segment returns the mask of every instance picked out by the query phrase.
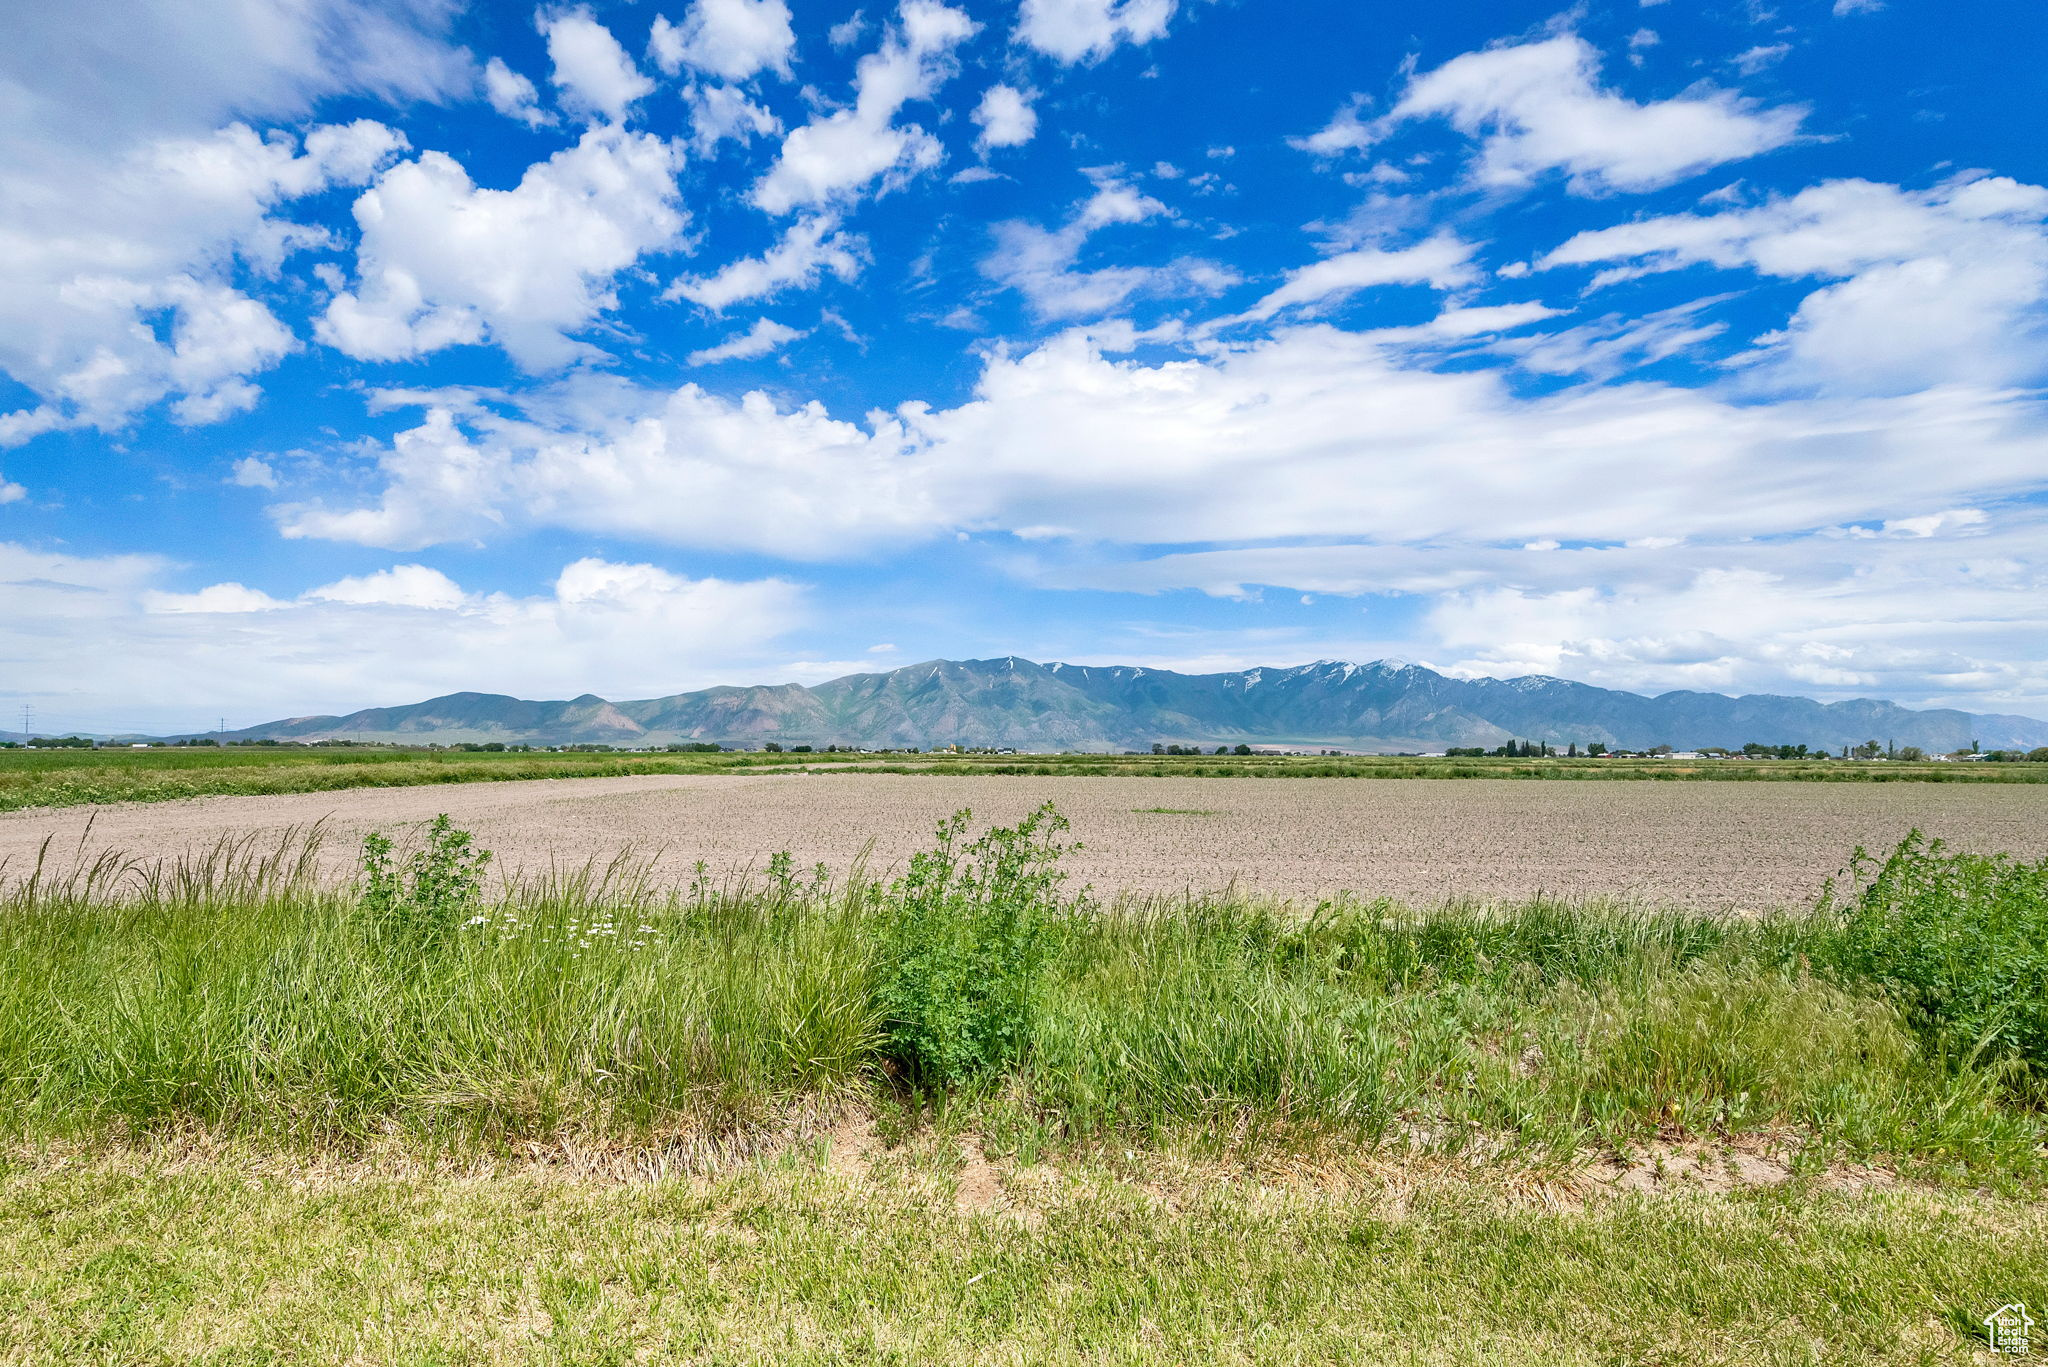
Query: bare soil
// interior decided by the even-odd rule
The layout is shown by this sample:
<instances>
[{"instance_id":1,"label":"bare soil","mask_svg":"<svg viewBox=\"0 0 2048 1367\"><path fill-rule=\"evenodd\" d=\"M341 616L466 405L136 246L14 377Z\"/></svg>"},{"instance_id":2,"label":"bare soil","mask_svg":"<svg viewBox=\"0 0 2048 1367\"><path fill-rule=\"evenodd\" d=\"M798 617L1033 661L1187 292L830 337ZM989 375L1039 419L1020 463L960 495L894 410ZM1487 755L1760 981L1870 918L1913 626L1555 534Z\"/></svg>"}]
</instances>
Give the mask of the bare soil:
<instances>
[{"instance_id":1,"label":"bare soil","mask_svg":"<svg viewBox=\"0 0 2048 1367\"><path fill-rule=\"evenodd\" d=\"M652 859L660 878L682 884L700 858L718 879L765 866L769 854L787 847L803 869L819 861L843 872L872 840L871 870L883 874L928 842L937 820L964 807L980 821L1012 821L1048 799L1057 803L1085 848L1069 861L1075 879L1102 894L1208 892L1236 883L1245 890L1305 899L1346 891L1419 903L1557 895L1717 910L1756 911L1808 902L1856 845L1884 848L1915 826L1964 848L2048 856L2048 785L1717 783L977 777L797 773L755 776L644 776L489 783L33 810L0 814L0 882L20 877L47 838L55 866L104 848L152 859L202 850L221 838L327 824L327 867L342 877L364 831L396 830L446 811L515 874L606 859L628 848Z\"/></svg>"}]
</instances>

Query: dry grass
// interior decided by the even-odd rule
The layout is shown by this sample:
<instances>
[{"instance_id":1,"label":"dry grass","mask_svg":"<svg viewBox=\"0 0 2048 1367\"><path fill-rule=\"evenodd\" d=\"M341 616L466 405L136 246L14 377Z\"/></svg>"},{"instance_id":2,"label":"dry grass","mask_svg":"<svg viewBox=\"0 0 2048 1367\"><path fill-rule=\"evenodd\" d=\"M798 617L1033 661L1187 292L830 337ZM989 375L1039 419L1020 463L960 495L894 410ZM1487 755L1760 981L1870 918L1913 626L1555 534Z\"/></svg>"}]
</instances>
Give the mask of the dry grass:
<instances>
[{"instance_id":1,"label":"dry grass","mask_svg":"<svg viewBox=\"0 0 2048 1367\"><path fill-rule=\"evenodd\" d=\"M1590 1200L1445 1162L1323 1173L1107 1157L1054 1167L980 1157L975 1144L936 1132L841 1163L816 1147L709 1175L624 1184L509 1171L483 1182L451 1174L370 1173L310 1182L217 1157L206 1162L0 1161L0 1361L27 1363L699 1364L1303 1362L1393 1361L1422 1364L1960 1363L1976 1360L1966 1326L2005 1300L2041 1298L2048 1215L2042 1206L1955 1192L1826 1190L1813 1183Z\"/></svg>"}]
</instances>

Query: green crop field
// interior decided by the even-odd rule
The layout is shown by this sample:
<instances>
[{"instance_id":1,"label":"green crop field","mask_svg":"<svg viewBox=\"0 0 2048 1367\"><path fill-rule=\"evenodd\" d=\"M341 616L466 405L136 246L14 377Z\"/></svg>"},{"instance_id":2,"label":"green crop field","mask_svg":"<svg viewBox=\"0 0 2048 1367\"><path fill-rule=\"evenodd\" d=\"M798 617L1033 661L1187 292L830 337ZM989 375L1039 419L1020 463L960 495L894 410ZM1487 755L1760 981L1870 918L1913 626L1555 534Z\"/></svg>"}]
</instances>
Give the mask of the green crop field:
<instances>
[{"instance_id":1,"label":"green crop field","mask_svg":"<svg viewBox=\"0 0 2048 1367\"><path fill-rule=\"evenodd\" d=\"M166 801L213 795L259 795L455 783L636 774L694 774L801 761L804 757L732 754L628 754L612 752L480 752L368 748L207 747L190 749L102 750L0 750L0 811L121 801Z\"/></svg>"},{"instance_id":2,"label":"green crop field","mask_svg":"<svg viewBox=\"0 0 2048 1367\"><path fill-rule=\"evenodd\" d=\"M1553 902L1424 911L1345 899L1300 911L1237 896L1094 904L1062 881L1062 821L1049 808L1010 829L976 833L960 818L888 885L773 860L747 885L656 887L628 864L556 872L486 893L487 854L448 825L367 842L353 887L313 882L306 848L233 842L116 885L90 868L9 889L0 924L0 1358L24 1361L1082 1361L1755 1362L1968 1360L1974 1319L2003 1302L2048 1294L2048 864L1951 853L1916 836L1805 911L1749 920Z\"/></svg>"}]
</instances>

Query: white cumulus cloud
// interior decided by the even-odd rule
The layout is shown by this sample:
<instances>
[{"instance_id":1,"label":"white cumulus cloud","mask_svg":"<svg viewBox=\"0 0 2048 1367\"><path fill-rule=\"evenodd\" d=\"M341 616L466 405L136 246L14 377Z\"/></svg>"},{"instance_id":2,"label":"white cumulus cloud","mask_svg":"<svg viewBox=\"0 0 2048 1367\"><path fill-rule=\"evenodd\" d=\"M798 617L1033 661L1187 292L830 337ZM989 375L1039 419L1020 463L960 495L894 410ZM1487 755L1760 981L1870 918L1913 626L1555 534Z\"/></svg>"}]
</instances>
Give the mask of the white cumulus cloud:
<instances>
[{"instance_id":1,"label":"white cumulus cloud","mask_svg":"<svg viewBox=\"0 0 2048 1367\"><path fill-rule=\"evenodd\" d=\"M405 142L383 124L366 120L346 125L314 127L300 140L235 124L207 136L150 141L112 160L46 176L0 160L0 367L39 396L37 407L0 415L0 446L58 427L119 427L137 412L169 398L182 422L207 423L248 408L258 395L249 377L273 366L299 344L270 308L231 282L237 260L258 273L274 273L290 251L325 242L324 232L271 218L279 207L334 186L362 183Z\"/></svg>"},{"instance_id":2,"label":"white cumulus cloud","mask_svg":"<svg viewBox=\"0 0 2048 1367\"><path fill-rule=\"evenodd\" d=\"M898 124L895 119L907 102L927 100L956 72L953 50L979 29L964 12L929 0L905 0L881 47L858 63L854 105L817 117L787 134L774 166L752 187L751 202L773 215L857 198L879 180L883 191L939 164L944 154L936 138L917 124Z\"/></svg>"},{"instance_id":3,"label":"white cumulus cloud","mask_svg":"<svg viewBox=\"0 0 2048 1367\"><path fill-rule=\"evenodd\" d=\"M667 300L685 299L718 312L740 302L771 297L789 288L811 288L827 272L842 281L853 281L861 270L866 245L861 236L839 232L837 216L825 214L799 219L784 232L779 242L761 256L733 261L709 276L674 280L662 296Z\"/></svg>"},{"instance_id":4,"label":"white cumulus cloud","mask_svg":"<svg viewBox=\"0 0 2048 1367\"><path fill-rule=\"evenodd\" d=\"M572 336L614 306L613 279L646 255L675 248L686 221L675 177L683 158L674 146L650 134L604 125L587 130L577 144L530 168L511 191L478 187L455 159L434 151L392 168L358 199L354 213L361 230L354 288L336 293L316 328L320 339L359 359L404 359L453 345L491 340L530 370L562 365L589 351Z\"/></svg>"},{"instance_id":5,"label":"white cumulus cloud","mask_svg":"<svg viewBox=\"0 0 2048 1367\"><path fill-rule=\"evenodd\" d=\"M742 82L767 69L788 77L795 43L790 10L785 0L694 0L679 25L659 16L654 20L648 52L664 72L674 76L686 66L727 81Z\"/></svg>"},{"instance_id":6,"label":"white cumulus cloud","mask_svg":"<svg viewBox=\"0 0 2048 1367\"><path fill-rule=\"evenodd\" d=\"M654 91L654 83L641 73L611 31L593 18L587 6L562 13L541 15L537 25L544 36L552 65L552 79L566 105L588 116L613 122L622 121L633 103Z\"/></svg>"},{"instance_id":7,"label":"white cumulus cloud","mask_svg":"<svg viewBox=\"0 0 2048 1367\"><path fill-rule=\"evenodd\" d=\"M1065 64L1102 59L1122 43L1145 44L1164 35L1175 10L1175 0L1022 0L1016 34L1017 40Z\"/></svg>"},{"instance_id":8,"label":"white cumulus cloud","mask_svg":"<svg viewBox=\"0 0 2048 1367\"><path fill-rule=\"evenodd\" d=\"M512 69L501 59L494 56L487 62L483 76L484 88L487 100L498 113L533 127L540 127L552 122L552 116L538 107L538 93L533 81Z\"/></svg>"},{"instance_id":9,"label":"white cumulus cloud","mask_svg":"<svg viewBox=\"0 0 2048 1367\"><path fill-rule=\"evenodd\" d=\"M477 540L517 525L560 526L660 543L757 550L804 560L930 537L946 522L930 467L896 419L876 416L866 428L833 418L817 403L785 408L758 390L733 401L686 384L670 392L615 389L584 394L573 403L576 423L529 421L431 407L421 425L399 435L378 462L387 486L375 505L352 508L294 505L277 510L285 536L342 540L402 550L453 540Z\"/></svg>"},{"instance_id":10,"label":"white cumulus cloud","mask_svg":"<svg viewBox=\"0 0 2048 1367\"><path fill-rule=\"evenodd\" d=\"M691 121L693 150L701 157L714 156L723 142L730 141L744 145L755 138L772 136L783 132L783 124L769 109L753 101L738 87L714 84L692 84L683 91Z\"/></svg>"},{"instance_id":11,"label":"white cumulus cloud","mask_svg":"<svg viewBox=\"0 0 2048 1367\"><path fill-rule=\"evenodd\" d=\"M525 595L471 591L425 565L401 565L280 598L230 581L183 593L163 588L173 568L155 556L65 556L0 542L0 583L7 587L9 612L0 618L0 653L10 661L9 689L86 730L207 728L224 711L237 726L299 714L407 703L452 691L485 688L533 697L568 697L595 690L613 698L656 696L784 669L776 643L808 618L805 589L785 579L728 580L688 577L656 564L585 558L566 564L543 592Z\"/></svg>"},{"instance_id":12,"label":"white cumulus cloud","mask_svg":"<svg viewBox=\"0 0 2048 1367\"><path fill-rule=\"evenodd\" d=\"M1702 264L1783 278L1833 281L1805 297L1783 328L1763 338L1754 359L1770 363L1775 376L1837 390L1902 392L1941 383L2023 383L2048 368L2048 338L2041 315L2048 298L2048 189L1998 177L1959 180L1920 192L1866 181L1833 181L1750 208L1653 218L1576 235L1538 262L1543 268L1608 264L1595 284Z\"/></svg>"},{"instance_id":13,"label":"white cumulus cloud","mask_svg":"<svg viewBox=\"0 0 2048 1367\"><path fill-rule=\"evenodd\" d=\"M736 359L753 359L770 354L790 342L808 335L807 331L786 326L764 317L756 321L751 328L720 343L691 353L687 359L691 365L708 365Z\"/></svg>"},{"instance_id":14,"label":"white cumulus cloud","mask_svg":"<svg viewBox=\"0 0 2048 1367\"><path fill-rule=\"evenodd\" d=\"M976 144L982 148L1019 146L1029 142L1036 133L1038 121L1031 94L1001 82L989 88L970 117L981 129Z\"/></svg>"},{"instance_id":15,"label":"white cumulus cloud","mask_svg":"<svg viewBox=\"0 0 2048 1367\"><path fill-rule=\"evenodd\" d=\"M1469 52L1412 79L1391 111L1369 124L1360 121L1355 105L1344 110L1330 127L1298 144L1323 154L1373 145L1407 122L1440 118L1481 144L1471 177L1489 188L1519 188L1547 172L1561 171L1574 194L1654 190L1717 165L1751 157L1788 143L1796 134L1805 112L1793 107L1763 107L1727 90L1699 89L1665 100L1638 102L1600 84L1600 55L1584 38L1567 33L1546 40Z\"/></svg>"},{"instance_id":16,"label":"white cumulus cloud","mask_svg":"<svg viewBox=\"0 0 2048 1367\"><path fill-rule=\"evenodd\" d=\"M1140 295L1212 295L1237 282L1235 273L1214 263L1194 258L1171 259L1159 264L1078 268L1080 256L1093 235L1112 226L1137 224L1169 214L1165 204L1112 177L1099 176L1093 193L1059 229L1047 229L1021 220L994 224L995 249L981 263L984 276L1023 294L1033 314L1042 320L1101 317Z\"/></svg>"}]
</instances>

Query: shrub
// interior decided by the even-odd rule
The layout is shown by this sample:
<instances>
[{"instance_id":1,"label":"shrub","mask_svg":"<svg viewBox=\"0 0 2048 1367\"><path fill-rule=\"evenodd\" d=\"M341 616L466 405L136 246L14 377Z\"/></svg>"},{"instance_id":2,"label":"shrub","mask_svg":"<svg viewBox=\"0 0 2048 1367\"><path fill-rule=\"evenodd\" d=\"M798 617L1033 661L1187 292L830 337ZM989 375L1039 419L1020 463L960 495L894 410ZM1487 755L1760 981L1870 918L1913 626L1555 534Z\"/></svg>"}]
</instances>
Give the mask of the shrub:
<instances>
[{"instance_id":1,"label":"shrub","mask_svg":"<svg viewBox=\"0 0 2048 1367\"><path fill-rule=\"evenodd\" d=\"M915 1085L950 1089L983 1079L1022 1059L1030 1050L1037 1007L1037 982L1051 928L1061 909L1059 859L1068 847L1055 838L1069 826L1049 802L1013 827L992 829L962 847L971 812L963 810L938 825L935 847L913 856L907 873L892 890L877 997L885 1024L885 1052Z\"/></svg>"},{"instance_id":2,"label":"shrub","mask_svg":"<svg viewBox=\"0 0 2048 1367\"><path fill-rule=\"evenodd\" d=\"M475 848L471 833L454 828L447 814L439 814L427 828L425 843L401 864L394 856L393 841L376 831L365 836L361 857L362 878L358 888L358 906L380 933L399 945L420 949L441 942L481 907L484 871L492 857L489 851Z\"/></svg>"},{"instance_id":3,"label":"shrub","mask_svg":"<svg viewBox=\"0 0 2048 1367\"><path fill-rule=\"evenodd\" d=\"M1822 910L1839 918L1834 943L1824 951L1839 970L1883 986L1923 1037L1946 1052L2017 1058L2033 1068L2048 1068L2048 859L2029 864L2009 856L1956 853L1914 830L1881 862L1858 848L1852 864L1853 894L1846 900L1825 898Z\"/></svg>"}]
</instances>

